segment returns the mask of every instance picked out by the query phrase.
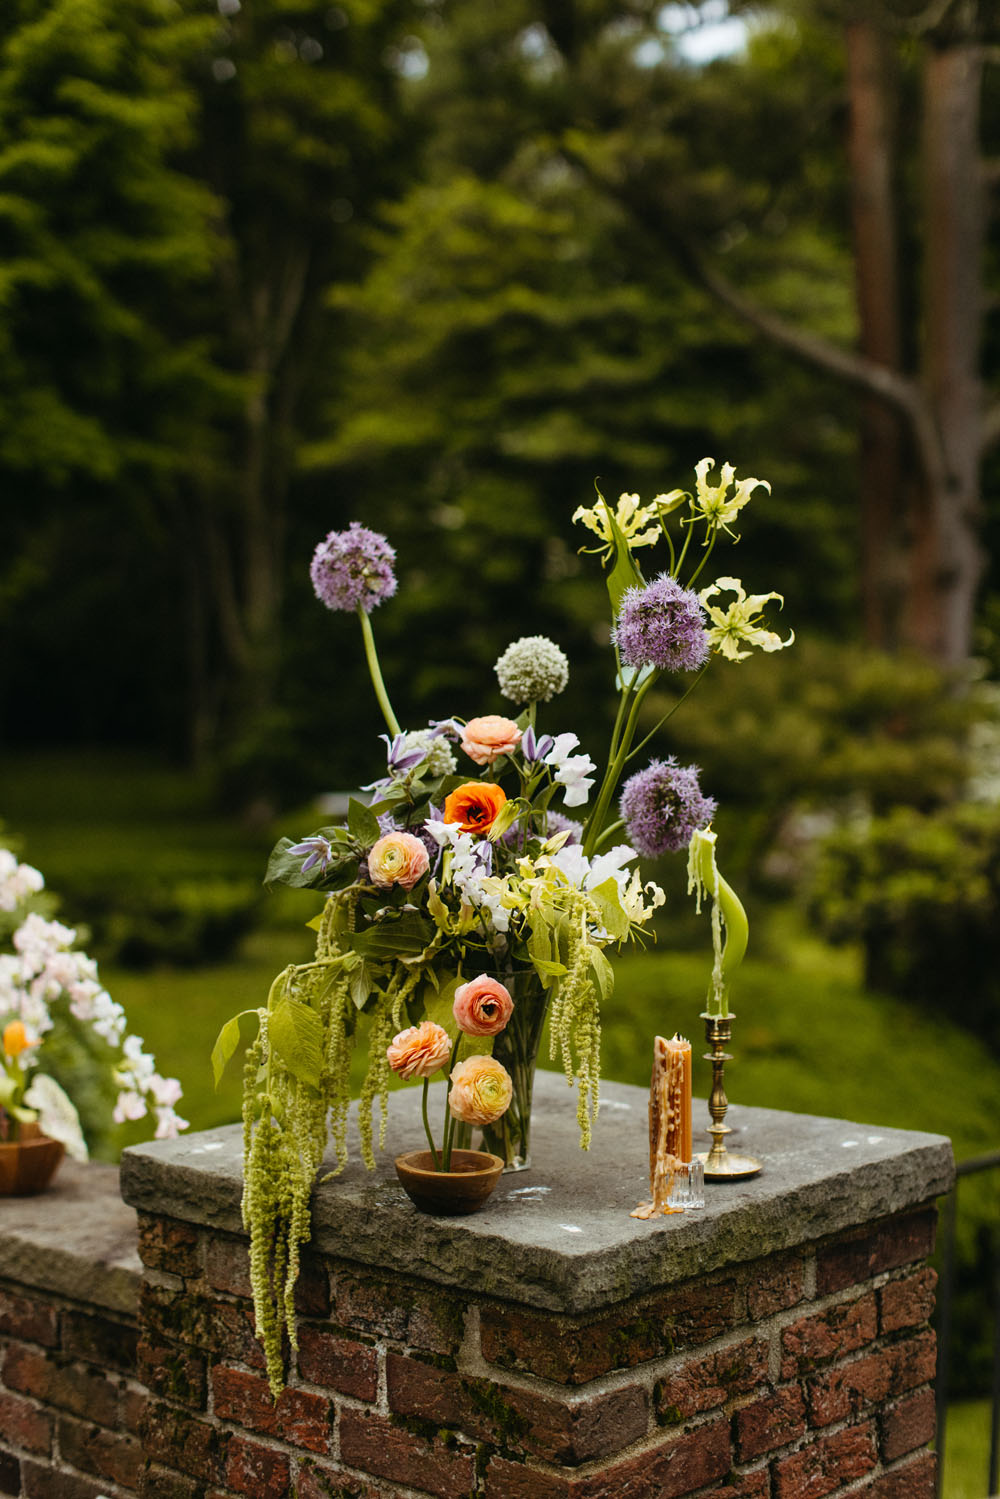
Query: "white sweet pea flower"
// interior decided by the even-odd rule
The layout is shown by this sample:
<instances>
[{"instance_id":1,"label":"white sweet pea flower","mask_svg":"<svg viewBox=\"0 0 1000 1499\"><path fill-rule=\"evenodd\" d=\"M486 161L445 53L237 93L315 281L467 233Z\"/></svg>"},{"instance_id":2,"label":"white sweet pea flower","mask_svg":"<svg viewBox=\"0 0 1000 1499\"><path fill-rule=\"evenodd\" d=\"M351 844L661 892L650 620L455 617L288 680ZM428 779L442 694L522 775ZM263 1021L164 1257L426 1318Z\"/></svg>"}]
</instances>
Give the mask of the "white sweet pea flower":
<instances>
[{"instance_id":1,"label":"white sweet pea flower","mask_svg":"<svg viewBox=\"0 0 1000 1499\"><path fill-rule=\"evenodd\" d=\"M761 611L768 601L775 599L783 605L783 597L775 592L759 595L747 595L740 580L723 576L699 593L699 598L711 621L707 634L712 647L732 661L744 659L752 652L738 649L741 644L771 652L782 649L794 642L794 632L790 632L787 640L781 640L777 634L764 628ZM732 592L736 597L725 611L717 605L711 604L707 601L719 592Z\"/></svg>"},{"instance_id":2,"label":"white sweet pea flower","mask_svg":"<svg viewBox=\"0 0 1000 1499\"><path fill-rule=\"evenodd\" d=\"M553 747L545 757L544 762L553 772L555 782L564 787L564 799L566 807L577 807L585 804L593 784L593 772L597 769L594 761L586 754L576 755L572 753L579 745L578 736L572 733L564 733L556 736Z\"/></svg>"},{"instance_id":3,"label":"white sweet pea flower","mask_svg":"<svg viewBox=\"0 0 1000 1499\"><path fill-rule=\"evenodd\" d=\"M715 465L715 459L705 457L696 466L696 495L691 505L696 517L705 520L710 529L716 528L728 530L738 513L749 500L755 488L762 487L770 494L771 484L751 477L738 481L731 497L728 492L735 478L735 468L729 463L723 464L719 475L721 482L714 486L708 483L708 473Z\"/></svg>"},{"instance_id":4,"label":"white sweet pea flower","mask_svg":"<svg viewBox=\"0 0 1000 1499\"><path fill-rule=\"evenodd\" d=\"M45 1074L36 1072L24 1096L26 1105L38 1112L38 1124L43 1134L62 1143L70 1157L80 1161L88 1161L88 1152L76 1109L64 1091L54 1079Z\"/></svg>"},{"instance_id":5,"label":"white sweet pea flower","mask_svg":"<svg viewBox=\"0 0 1000 1499\"><path fill-rule=\"evenodd\" d=\"M124 1089L119 1095L113 1113L113 1121L119 1124L144 1118L147 1112L147 1106L141 1094L133 1089Z\"/></svg>"}]
</instances>

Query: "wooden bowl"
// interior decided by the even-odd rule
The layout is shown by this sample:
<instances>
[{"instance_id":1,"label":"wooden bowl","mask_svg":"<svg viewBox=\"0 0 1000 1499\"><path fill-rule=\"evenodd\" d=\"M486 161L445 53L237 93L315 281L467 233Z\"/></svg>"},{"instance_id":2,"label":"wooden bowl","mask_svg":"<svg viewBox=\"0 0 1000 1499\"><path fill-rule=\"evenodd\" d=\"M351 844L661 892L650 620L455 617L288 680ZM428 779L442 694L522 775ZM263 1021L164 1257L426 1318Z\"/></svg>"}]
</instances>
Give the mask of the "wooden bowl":
<instances>
[{"instance_id":1,"label":"wooden bowl","mask_svg":"<svg viewBox=\"0 0 1000 1499\"><path fill-rule=\"evenodd\" d=\"M63 1143L37 1133L37 1129L28 1134L32 1127L24 1125L26 1137L14 1142L0 1143L0 1196L23 1196L37 1194L46 1188L54 1175L65 1153Z\"/></svg>"},{"instance_id":2,"label":"wooden bowl","mask_svg":"<svg viewBox=\"0 0 1000 1499\"><path fill-rule=\"evenodd\" d=\"M420 1211L445 1215L470 1214L483 1206L492 1192L504 1168L503 1158L487 1152L453 1149L451 1157L451 1171L435 1172L430 1150L414 1151L396 1158L395 1165L397 1175L406 1193Z\"/></svg>"}]
</instances>

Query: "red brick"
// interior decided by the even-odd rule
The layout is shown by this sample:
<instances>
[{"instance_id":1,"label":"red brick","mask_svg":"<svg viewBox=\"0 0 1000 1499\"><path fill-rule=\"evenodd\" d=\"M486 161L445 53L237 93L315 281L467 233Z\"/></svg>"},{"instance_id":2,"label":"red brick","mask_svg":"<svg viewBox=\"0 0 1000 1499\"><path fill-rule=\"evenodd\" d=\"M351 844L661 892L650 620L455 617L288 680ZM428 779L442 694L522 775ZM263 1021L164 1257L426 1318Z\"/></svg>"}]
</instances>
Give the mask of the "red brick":
<instances>
[{"instance_id":1,"label":"red brick","mask_svg":"<svg viewBox=\"0 0 1000 1499\"><path fill-rule=\"evenodd\" d=\"M735 1320L735 1282L731 1279L704 1278L692 1280L659 1295L630 1301L599 1317L582 1321L500 1305L481 1309L481 1349L487 1361L502 1367L526 1371L559 1383L584 1383L616 1368L631 1367L713 1339L731 1329Z\"/></svg>"},{"instance_id":2,"label":"red brick","mask_svg":"<svg viewBox=\"0 0 1000 1499\"><path fill-rule=\"evenodd\" d=\"M439 1289L430 1290L414 1281L371 1272L359 1272L356 1267L335 1263L331 1275L331 1318L343 1329L393 1341L416 1350L450 1356L456 1355L464 1339L464 1302Z\"/></svg>"},{"instance_id":3,"label":"red brick","mask_svg":"<svg viewBox=\"0 0 1000 1499\"><path fill-rule=\"evenodd\" d=\"M863 1492L865 1499L935 1499L936 1483L936 1455L928 1452L915 1460L910 1460L886 1472L870 1484Z\"/></svg>"},{"instance_id":4,"label":"red brick","mask_svg":"<svg viewBox=\"0 0 1000 1499\"><path fill-rule=\"evenodd\" d=\"M178 1292L166 1287L147 1284L142 1287L140 1302L144 1333L149 1342L183 1344L191 1348L218 1353L227 1359L241 1362L262 1370L265 1363L263 1352L256 1338L252 1305L243 1301L222 1300L191 1291Z\"/></svg>"},{"instance_id":5,"label":"red brick","mask_svg":"<svg viewBox=\"0 0 1000 1499\"><path fill-rule=\"evenodd\" d=\"M526 1452L558 1463L574 1465L617 1452L646 1435L649 1421L647 1395L639 1386L626 1386L582 1398L553 1399L534 1391L498 1385L486 1380L468 1378L390 1353L386 1362L389 1405L396 1413L456 1427L467 1437L492 1443L513 1452Z\"/></svg>"},{"instance_id":6,"label":"red brick","mask_svg":"<svg viewBox=\"0 0 1000 1499\"><path fill-rule=\"evenodd\" d=\"M935 1338L933 1332L925 1332L905 1341L887 1346L878 1352L836 1367L806 1382L810 1419L814 1426L823 1427L858 1413L933 1379L935 1371Z\"/></svg>"},{"instance_id":7,"label":"red brick","mask_svg":"<svg viewBox=\"0 0 1000 1499\"><path fill-rule=\"evenodd\" d=\"M0 1334L51 1347L57 1346L59 1341L58 1318L55 1308L47 1303L34 1301L0 1288Z\"/></svg>"},{"instance_id":8,"label":"red brick","mask_svg":"<svg viewBox=\"0 0 1000 1499\"><path fill-rule=\"evenodd\" d=\"M937 1214L932 1207L884 1220L862 1233L841 1237L817 1251L816 1295L829 1294L871 1278L879 1274L928 1257L933 1250Z\"/></svg>"},{"instance_id":9,"label":"red brick","mask_svg":"<svg viewBox=\"0 0 1000 1499\"><path fill-rule=\"evenodd\" d=\"M29 1452L48 1455L51 1451L52 1419L48 1413L30 1401L22 1398L18 1395L0 1391L0 1431L11 1446Z\"/></svg>"},{"instance_id":10,"label":"red brick","mask_svg":"<svg viewBox=\"0 0 1000 1499\"><path fill-rule=\"evenodd\" d=\"M483 1499L680 1499L731 1472L731 1454L728 1421L719 1419L672 1437L635 1457L587 1476L546 1472L496 1457L490 1460ZM758 1484L745 1492L751 1496L761 1493Z\"/></svg>"},{"instance_id":11,"label":"red brick","mask_svg":"<svg viewBox=\"0 0 1000 1499\"><path fill-rule=\"evenodd\" d=\"M152 1342L144 1339L138 1344L137 1359L137 1374L153 1396L170 1399L198 1410L205 1409L207 1392L207 1356L183 1347Z\"/></svg>"},{"instance_id":12,"label":"red brick","mask_svg":"<svg viewBox=\"0 0 1000 1499\"><path fill-rule=\"evenodd\" d=\"M891 1333L925 1323L934 1314L937 1273L929 1267L925 1267L915 1274L887 1283L879 1293L881 1312L881 1328L884 1333Z\"/></svg>"},{"instance_id":13,"label":"red brick","mask_svg":"<svg viewBox=\"0 0 1000 1499\"><path fill-rule=\"evenodd\" d=\"M148 1392L144 1389L137 1389L133 1388L123 1391L121 1406L121 1423L125 1430L134 1435L138 1435L149 1401Z\"/></svg>"},{"instance_id":14,"label":"red brick","mask_svg":"<svg viewBox=\"0 0 1000 1499\"><path fill-rule=\"evenodd\" d=\"M860 1478L877 1466L874 1434L869 1424L841 1430L819 1438L799 1451L778 1460L773 1469L773 1499L819 1499L852 1480Z\"/></svg>"},{"instance_id":15,"label":"red brick","mask_svg":"<svg viewBox=\"0 0 1000 1499\"><path fill-rule=\"evenodd\" d=\"M741 1461L746 1461L788 1444L803 1434L806 1428L804 1398L798 1385L789 1385L741 1408L735 1413L735 1430L738 1456Z\"/></svg>"},{"instance_id":16,"label":"red brick","mask_svg":"<svg viewBox=\"0 0 1000 1499\"><path fill-rule=\"evenodd\" d=\"M134 1324L119 1322L107 1317L87 1315L76 1311L65 1311L62 1320L62 1346L65 1352L107 1369L114 1369L130 1375L135 1374L138 1331Z\"/></svg>"},{"instance_id":17,"label":"red brick","mask_svg":"<svg viewBox=\"0 0 1000 1499\"><path fill-rule=\"evenodd\" d=\"M711 1499L770 1499L771 1489L770 1470L765 1467L751 1470L739 1476L734 1477L733 1481L711 1490Z\"/></svg>"},{"instance_id":18,"label":"red brick","mask_svg":"<svg viewBox=\"0 0 1000 1499\"><path fill-rule=\"evenodd\" d=\"M885 1462L891 1462L929 1443L934 1438L936 1421L934 1390L927 1388L915 1392L884 1411L880 1419L882 1457Z\"/></svg>"},{"instance_id":19,"label":"red brick","mask_svg":"<svg viewBox=\"0 0 1000 1499\"><path fill-rule=\"evenodd\" d=\"M77 1362L67 1362L50 1353L44 1353L24 1345L14 1344L9 1347L3 1366L3 1380L8 1388L32 1396L46 1403L81 1415L106 1426L115 1426L118 1414L119 1384L91 1367Z\"/></svg>"},{"instance_id":20,"label":"red brick","mask_svg":"<svg viewBox=\"0 0 1000 1499\"><path fill-rule=\"evenodd\" d=\"M208 1284L215 1290L250 1299L252 1295L250 1280L247 1240L239 1238L226 1236L213 1232L207 1239L205 1249L205 1274Z\"/></svg>"},{"instance_id":21,"label":"red brick","mask_svg":"<svg viewBox=\"0 0 1000 1499\"><path fill-rule=\"evenodd\" d=\"M321 1464L309 1461L300 1465L295 1499L390 1499L390 1494L384 1486L344 1473L339 1467L328 1468Z\"/></svg>"},{"instance_id":22,"label":"red brick","mask_svg":"<svg viewBox=\"0 0 1000 1499\"><path fill-rule=\"evenodd\" d=\"M800 1255L791 1253L771 1256L757 1263L750 1269L746 1293L747 1309L750 1320L759 1321L797 1304L804 1298L804 1264Z\"/></svg>"},{"instance_id":23,"label":"red brick","mask_svg":"<svg viewBox=\"0 0 1000 1499\"><path fill-rule=\"evenodd\" d=\"M61 1417L58 1424L59 1450L63 1459L76 1468L109 1480L134 1491L144 1462L141 1445L135 1438L108 1430L101 1426L78 1421L71 1417Z\"/></svg>"},{"instance_id":24,"label":"red brick","mask_svg":"<svg viewBox=\"0 0 1000 1499\"><path fill-rule=\"evenodd\" d=\"M188 1475L207 1481L220 1481L230 1434L208 1424L189 1413L163 1403L151 1400L144 1415L141 1431L142 1443L148 1458L166 1468L175 1468Z\"/></svg>"},{"instance_id":25,"label":"red brick","mask_svg":"<svg viewBox=\"0 0 1000 1499\"><path fill-rule=\"evenodd\" d=\"M140 1499L202 1499L205 1494L204 1486L195 1479L183 1476L157 1464L148 1464L140 1478L139 1491Z\"/></svg>"},{"instance_id":26,"label":"red brick","mask_svg":"<svg viewBox=\"0 0 1000 1499\"><path fill-rule=\"evenodd\" d=\"M219 1365L212 1372L212 1379L215 1415L221 1420L228 1420L264 1435L277 1436L295 1446L319 1453L329 1452L331 1433L331 1402L322 1396L294 1388L285 1388L276 1404L272 1399L267 1381L258 1375Z\"/></svg>"},{"instance_id":27,"label":"red brick","mask_svg":"<svg viewBox=\"0 0 1000 1499\"><path fill-rule=\"evenodd\" d=\"M807 1374L823 1364L856 1351L874 1340L878 1331L878 1308L875 1292L870 1292L856 1300L831 1307L803 1318L784 1329L781 1335L782 1354L781 1377L786 1380Z\"/></svg>"},{"instance_id":28,"label":"red brick","mask_svg":"<svg viewBox=\"0 0 1000 1499\"><path fill-rule=\"evenodd\" d=\"M286 1499L290 1489L290 1470L288 1457L280 1451L234 1436L229 1445L225 1474L225 1481L228 1488L252 1499Z\"/></svg>"},{"instance_id":29,"label":"red brick","mask_svg":"<svg viewBox=\"0 0 1000 1499\"><path fill-rule=\"evenodd\" d=\"M378 1356L374 1349L320 1328L303 1325L298 1330L297 1368L302 1380L368 1401L375 1401L378 1385Z\"/></svg>"},{"instance_id":30,"label":"red brick","mask_svg":"<svg viewBox=\"0 0 1000 1499\"><path fill-rule=\"evenodd\" d=\"M340 1457L347 1466L428 1492L442 1499L466 1499L473 1487L475 1475L474 1447L455 1439L453 1444L437 1441L429 1442L393 1424L382 1416L352 1408L345 1408L340 1415Z\"/></svg>"},{"instance_id":31,"label":"red brick","mask_svg":"<svg viewBox=\"0 0 1000 1499\"><path fill-rule=\"evenodd\" d=\"M11 1454L0 1451L0 1494L10 1496L19 1496L21 1492L21 1469L19 1460Z\"/></svg>"},{"instance_id":32,"label":"red brick","mask_svg":"<svg viewBox=\"0 0 1000 1499\"><path fill-rule=\"evenodd\" d=\"M107 1483L51 1467L26 1460L22 1464L25 1499L106 1499Z\"/></svg>"},{"instance_id":33,"label":"red brick","mask_svg":"<svg viewBox=\"0 0 1000 1499\"><path fill-rule=\"evenodd\" d=\"M729 1347L688 1361L665 1376L654 1388L654 1408L657 1420L662 1424L678 1423L704 1411L723 1405L734 1396L751 1392L766 1381L768 1368L768 1343L762 1339L747 1339Z\"/></svg>"},{"instance_id":34,"label":"red brick","mask_svg":"<svg viewBox=\"0 0 1000 1499\"><path fill-rule=\"evenodd\" d=\"M140 1212L138 1216L138 1252L145 1266L184 1277L197 1276L200 1272L198 1248L199 1233L193 1225L169 1218L150 1215Z\"/></svg>"}]
</instances>

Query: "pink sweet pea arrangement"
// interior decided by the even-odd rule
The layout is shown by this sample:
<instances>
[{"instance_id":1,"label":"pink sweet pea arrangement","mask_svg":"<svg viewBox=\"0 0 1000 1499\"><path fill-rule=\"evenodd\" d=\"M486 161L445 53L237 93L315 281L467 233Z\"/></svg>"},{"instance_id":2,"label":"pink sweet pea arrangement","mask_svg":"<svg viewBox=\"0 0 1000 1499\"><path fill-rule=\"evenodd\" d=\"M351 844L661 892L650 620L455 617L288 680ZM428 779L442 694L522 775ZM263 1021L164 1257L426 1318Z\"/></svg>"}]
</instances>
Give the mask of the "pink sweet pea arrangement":
<instances>
[{"instance_id":1,"label":"pink sweet pea arrangement","mask_svg":"<svg viewBox=\"0 0 1000 1499\"><path fill-rule=\"evenodd\" d=\"M351 1057L364 1017L368 1059L357 1112L362 1160L375 1167L374 1103L380 1101L382 1144L391 1077L423 1080L426 1125L428 1079L447 1068L446 1118L440 1151L426 1128L435 1162L445 1167L457 1129L481 1128L483 1146L517 1168L528 1163L533 1079L543 1024L548 1021L551 1053L576 1091L581 1144L587 1148L598 1104L601 1008L611 1000L615 973L607 952L647 935L664 892L640 873L637 860L685 850L695 835L708 840L715 801L701 792L697 769L667 756L634 763L671 715L648 727L641 718L644 701L663 674L691 676L681 703L716 656L741 661L755 648L771 652L789 644L766 627L761 613L776 594L748 595L739 579L726 576L695 590L710 556L761 482L739 479L727 463L711 484L712 459L701 462L692 494L676 490L642 504L634 494L576 510L605 573L611 609L610 656L618 707L602 770L551 705L569 681L569 661L554 640L524 635L507 646L494 665L502 706L480 701L469 718L456 714L407 731L396 718L380 667L370 615L396 593L395 553L385 537L357 523L328 535L316 548L310 571L317 597L332 611L356 614L374 690L386 724L384 770L349 805L346 821L278 841L268 863L267 882L321 892L315 960L282 970L263 1007L243 1013L257 1028L246 1059L244 1219L251 1236L251 1268L258 1328L274 1392L283 1387L282 1337L296 1345L292 1301L300 1247L309 1237L309 1197L329 1141L339 1170L347 1163ZM224 1026L212 1055L217 1077L241 1042L239 1015ZM647 582L637 557L658 544L666 553L663 570ZM719 886L711 856L698 861L713 896ZM483 1038L474 1055L460 1056L469 1036Z\"/></svg>"}]
</instances>

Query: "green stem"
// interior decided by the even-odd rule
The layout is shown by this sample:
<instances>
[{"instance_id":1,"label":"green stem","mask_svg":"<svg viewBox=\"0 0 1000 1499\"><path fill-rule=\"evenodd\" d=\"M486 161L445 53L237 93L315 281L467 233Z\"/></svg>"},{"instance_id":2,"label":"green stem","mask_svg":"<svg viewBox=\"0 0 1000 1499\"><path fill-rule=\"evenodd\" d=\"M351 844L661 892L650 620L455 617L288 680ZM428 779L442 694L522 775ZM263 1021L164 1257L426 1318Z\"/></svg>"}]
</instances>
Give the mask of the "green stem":
<instances>
[{"instance_id":1,"label":"green stem","mask_svg":"<svg viewBox=\"0 0 1000 1499\"><path fill-rule=\"evenodd\" d=\"M677 567L675 576L679 579L680 572L683 566L693 530L694 518L690 519L687 524L687 530L680 556L677 562Z\"/></svg>"},{"instance_id":2,"label":"green stem","mask_svg":"<svg viewBox=\"0 0 1000 1499\"><path fill-rule=\"evenodd\" d=\"M449 1109L449 1103L452 1086L451 1074L455 1067L462 1038L462 1032L459 1032L453 1046L448 1068L448 1078L445 1102L445 1118L442 1153L442 1170L446 1172L451 1170L451 1158L455 1121Z\"/></svg>"},{"instance_id":3,"label":"green stem","mask_svg":"<svg viewBox=\"0 0 1000 1499\"><path fill-rule=\"evenodd\" d=\"M367 662L372 682L378 702L389 730L394 737L401 732L400 727L391 706L382 676L369 616L359 604L358 613L361 624Z\"/></svg>"},{"instance_id":4,"label":"green stem","mask_svg":"<svg viewBox=\"0 0 1000 1499\"><path fill-rule=\"evenodd\" d=\"M656 725L644 738L640 743L630 750L627 756L627 761L635 757L673 715L699 683L711 663L711 657L700 670L683 694L677 701L661 718Z\"/></svg>"},{"instance_id":5,"label":"green stem","mask_svg":"<svg viewBox=\"0 0 1000 1499\"><path fill-rule=\"evenodd\" d=\"M713 530L701 561L689 580L686 586L689 590L694 588L694 584L702 570L705 566L715 545L718 533L717 530Z\"/></svg>"},{"instance_id":6,"label":"green stem","mask_svg":"<svg viewBox=\"0 0 1000 1499\"><path fill-rule=\"evenodd\" d=\"M618 831L624 827L624 819L619 819L604 829L596 840L595 847L595 852L598 852Z\"/></svg>"},{"instance_id":7,"label":"green stem","mask_svg":"<svg viewBox=\"0 0 1000 1499\"><path fill-rule=\"evenodd\" d=\"M606 772L597 803L585 826L583 845L583 852L588 858L593 854L611 798L620 778L634 734L638 713L645 695L659 674L654 672L636 691L618 752Z\"/></svg>"},{"instance_id":8,"label":"green stem","mask_svg":"<svg viewBox=\"0 0 1000 1499\"><path fill-rule=\"evenodd\" d=\"M422 1102L422 1115L424 1128L429 1145L435 1171L441 1171L441 1165L429 1124L428 1113L429 1078L424 1077L423 1081Z\"/></svg>"}]
</instances>

